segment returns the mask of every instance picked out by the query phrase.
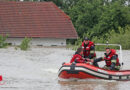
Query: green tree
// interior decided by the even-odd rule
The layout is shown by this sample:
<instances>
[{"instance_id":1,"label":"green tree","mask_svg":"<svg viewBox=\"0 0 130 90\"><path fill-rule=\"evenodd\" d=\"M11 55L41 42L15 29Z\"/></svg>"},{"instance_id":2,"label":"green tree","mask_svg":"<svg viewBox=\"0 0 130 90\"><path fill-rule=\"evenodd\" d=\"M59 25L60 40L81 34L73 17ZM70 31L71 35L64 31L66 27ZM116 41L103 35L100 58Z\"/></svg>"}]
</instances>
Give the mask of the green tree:
<instances>
[{"instance_id":1,"label":"green tree","mask_svg":"<svg viewBox=\"0 0 130 90\"><path fill-rule=\"evenodd\" d=\"M70 13L68 13L71 18L74 25L78 33L81 38L85 35L86 35L85 33L91 37L93 37L97 36L99 38L103 36L107 39L107 33L112 30L115 30L115 32L119 33L118 27L124 28L126 26L130 24L130 8L126 4L127 0L95 0L79 0L76 5L75 5L67 11Z\"/></svg>"},{"instance_id":2,"label":"green tree","mask_svg":"<svg viewBox=\"0 0 130 90\"><path fill-rule=\"evenodd\" d=\"M79 1L76 5L72 7L73 8L69 10L69 14L76 29L80 37L82 37L84 33L89 33L91 34L93 27L99 23L99 20L103 12L103 4L104 4L102 0L79 0Z\"/></svg>"},{"instance_id":3,"label":"green tree","mask_svg":"<svg viewBox=\"0 0 130 90\"><path fill-rule=\"evenodd\" d=\"M122 28L130 24L130 8L127 7L129 6L126 6L120 2L118 1L116 1L110 5L104 7L104 11L102 15L99 20L99 23L98 24L94 26L93 31L94 29L94 34L96 34L98 36L106 35L104 34L109 32L107 31L113 30L114 28L115 32L119 33L119 31L118 27L122 27Z\"/></svg>"}]
</instances>

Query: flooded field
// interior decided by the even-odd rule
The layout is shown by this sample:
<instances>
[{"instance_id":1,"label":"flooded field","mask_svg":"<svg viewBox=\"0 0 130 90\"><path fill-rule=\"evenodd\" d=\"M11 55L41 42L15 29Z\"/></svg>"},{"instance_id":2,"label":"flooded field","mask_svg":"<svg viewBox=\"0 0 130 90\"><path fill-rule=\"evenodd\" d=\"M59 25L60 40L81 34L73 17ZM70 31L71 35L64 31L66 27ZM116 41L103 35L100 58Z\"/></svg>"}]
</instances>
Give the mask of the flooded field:
<instances>
[{"instance_id":1,"label":"flooded field","mask_svg":"<svg viewBox=\"0 0 130 90\"><path fill-rule=\"evenodd\" d=\"M10 47L6 49L0 49L0 75L4 76L3 77L3 80L4 81L0 82L0 90L130 90L130 81L120 82L122 81L117 81L97 80L61 80L59 81L57 74L58 74L58 70L63 62L69 62L71 58L74 53L74 51L64 48L50 48L38 47L34 47L27 51L15 50L15 48L14 47ZM123 69L130 69L130 51L126 50L124 52L123 50L123 55L124 65ZM98 52L96 53L100 55L100 52Z\"/></svg>"}]
</instances>

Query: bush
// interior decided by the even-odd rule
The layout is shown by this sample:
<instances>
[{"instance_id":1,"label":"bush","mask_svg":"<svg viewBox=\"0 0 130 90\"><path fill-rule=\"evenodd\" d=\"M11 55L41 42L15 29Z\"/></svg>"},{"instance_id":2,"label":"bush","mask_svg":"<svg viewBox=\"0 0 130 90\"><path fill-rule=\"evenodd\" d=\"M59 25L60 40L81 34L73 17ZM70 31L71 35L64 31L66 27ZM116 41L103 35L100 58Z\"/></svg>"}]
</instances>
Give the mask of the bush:
<instances>
[{"instance_id":1,"label":"bush","mask_svg":"<svg viewBox=\"0 0 130 90\"><path fill-rule=\"evenodd\" d=\"M78 38L76 42L75 43L75 44L72 49L74 50L78 50L76 49L79 48L81 46L82 42L82 38Z\"/></svg>"},{"instance_id":2,"label":"bush","mask_svg":"<svg viewBox=\"0 0 130 90\"><path fill-rule=\"evenodd\" d=\"M30 47L29 44L31 40L31 38L29 38L25 37L20 46L21 51L22 50L26 50Z\"/></svg>"},{"instance_id":3,"label":"bush","mask_svg":"<svg viewBox=\"0 0 130 90\"><path fill-rule=\"evenodd\" d=\"M113 31L111 33L111 37L109 38L109 42L112 43L121 44L124 50L125 49L130 49L130 26L126 26L125 28L120 28L119 26L119 33L117 33Z\"/></svg>"},{"instance_id":4,"label":"bush","mask_svg":"<svg viewBox=\"0 0 130 90\"><path fill-rule=\"evenodd\" d=\"M103 36L99 37L98 36L94 36L91 38L91 42L92 40L95 44L100 43L106 44L107 40L109 44L121 44L123 49L130 49L130 26L127 26L124 28L119 27L118 29L118 33L116 32L114 31L116 30L110 30L110 32L109 32ZM107 46L95 46L96 50L103 50L107 47L114 48L115 49L119 49L119 47L115 46L109 46L105 45ZM74 46L73 47L74 51L75 50L79 47L80 47L80 46L82 43L82 38L78 38L77 41L76 41ZM85 32L84 37L86 36L90 38L90 36L87 32L86 34ZM104 38L105 35L106 38Z\"/></svg>"},{"instance_id":5,"label":"bush","mask_svg":"<svg viewBox=\"0 0 130 90\"><path fill-rule=\"evenodd\" d=\"M8 43L5 42L8 36L9 35L4 36L0 35L0 48L4 48L8 46Z\"/></svg>"},{"instance_id":6,"label":"bush","mask_svg":"<svg viewBox=\"0 0 130 90\"><path fill-rule=\"evenodd\" d=\"M108 39L105 39L102 37L99 38L95 37L91 40L95 43L106 43L107 41L111 44L121 44L123 49L130 49L130 26L127 26L124 28L119 27L118 30L119 30L117 34L117 32L114 31L116 30L110 30L110 33L109 31L107 36L106 34L107 38ZM96 47L96 50L101 50L101 48L103 48L108 47L106 46L101 46L103 47ZM111 48L118 49L120 48L118 47L112 46L108 46L109 47Z\"/></svg>"}]
</instances>

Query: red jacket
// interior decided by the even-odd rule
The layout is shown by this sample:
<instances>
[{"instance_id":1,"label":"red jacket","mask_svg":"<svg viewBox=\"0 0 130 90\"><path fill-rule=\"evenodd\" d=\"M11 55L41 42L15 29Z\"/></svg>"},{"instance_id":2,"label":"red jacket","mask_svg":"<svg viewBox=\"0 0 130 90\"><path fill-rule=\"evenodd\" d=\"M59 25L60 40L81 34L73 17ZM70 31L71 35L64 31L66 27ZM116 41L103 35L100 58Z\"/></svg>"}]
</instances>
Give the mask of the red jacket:
<instances>
[{"instance_id":1,"label":"red jacket","mask_svg":"<svg viewBox=\"0 0 130 90\"><path fill-rule=\"evenodd\" d=\"M106 62L106 66L111 66L112 63L111 62L113 56L118 54L116 54L116 52L116 50L112 49L111 49L111 51L109 55L107 55L109 56L105 55L104 59ZM116 62L116 66L120 65L119 64L119 58L117 56Z\"/></svg>"},{"instance_id":2,"label":"red jacket","mask_svg":"<svg viewBox=\"0 0 130 90\"><path fill-rule=\"evenodd\" d=\"M82 57L81 55L77 54L73 55L73 56L70 62L70 63L74 62L79 63L85 63L85 61Z\"/></svg>"},{"instance_id":3,"label":"red jacket","mask_svg":"<svg viewBox=\"0 0 130 90\"><path fill-rule=\"evenodd\" d=\"M82 43L82 47L84 52L83 51L84 56L88 56L87 57L91 54L90 53L91 46L94 46L94 43L91 41L90 40L88 44L85 49L85 45L83 41ZM96 56L96 53L94 53L94 56Z\"/></svg>"}]
</instances>

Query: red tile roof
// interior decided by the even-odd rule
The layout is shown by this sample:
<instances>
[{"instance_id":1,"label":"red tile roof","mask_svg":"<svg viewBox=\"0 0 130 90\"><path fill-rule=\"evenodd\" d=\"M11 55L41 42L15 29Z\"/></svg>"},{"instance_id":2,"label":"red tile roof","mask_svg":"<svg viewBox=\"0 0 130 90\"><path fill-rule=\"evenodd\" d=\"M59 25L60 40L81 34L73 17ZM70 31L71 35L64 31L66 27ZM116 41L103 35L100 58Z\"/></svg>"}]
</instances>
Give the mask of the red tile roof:
<instances>
[{"instance_id":1,"label":"red tile roof","mask_svg":"<svg viewBox=\"0 0 130 90\"><path fill-rule=\"evenodd\" d=\"M74 27L69 17L53 3L51 2L0 2L0 34L4 35L7 34L9 35L9 37L35 37L52 38L77 38L78 36Z\"/></svg>"}]
</instances>

